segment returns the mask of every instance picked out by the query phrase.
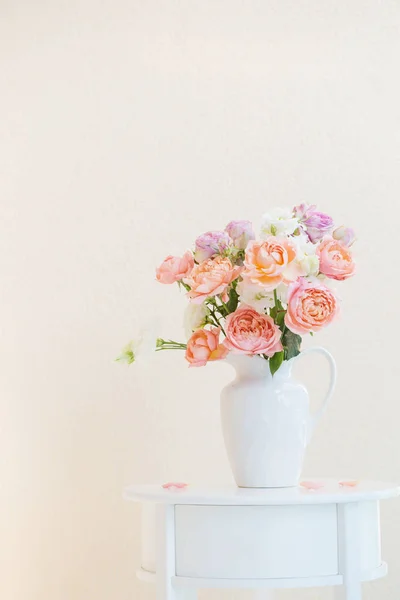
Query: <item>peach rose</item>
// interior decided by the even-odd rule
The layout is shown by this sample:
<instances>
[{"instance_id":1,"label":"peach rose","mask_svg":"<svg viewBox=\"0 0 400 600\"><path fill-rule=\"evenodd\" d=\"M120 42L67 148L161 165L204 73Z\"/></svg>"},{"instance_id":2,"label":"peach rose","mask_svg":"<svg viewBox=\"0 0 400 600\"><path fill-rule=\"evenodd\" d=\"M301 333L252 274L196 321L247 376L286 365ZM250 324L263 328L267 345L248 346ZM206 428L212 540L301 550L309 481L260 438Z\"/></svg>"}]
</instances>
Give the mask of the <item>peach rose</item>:
<instances>
[{"instance_id":1,"label":"peach rose","mask_svg":"<svg viewBox=\"0 0 400 600\"><path fill-rule=\"evenodd\" d=\"M185 356L186 360L190 363L189 366L197 367L204 366L209 361L219 360L225 358L229 351L224 345L219 343L220 329L215 327L209 330L205 329L196 330L190 338L188 342Z\"/></svg>"},{"instance_id":2,"label":"peach rose","mask_svg":"<svg viewBox=\"0 0 400 600\"><path fill-rule=\"evenodd\" d=\"M244 305L226 318L226 339L224 343L228 349L237 353L248 354L265 354L270 357L283 349L280 339L281 335L281 331L270 316L258 313L255 309Z\"/></svg>"},{"instance_id":3,"label":"peach rose","mask_svg":"<svg viewBox=\"0 0 400 600\"><path fill-rule=\"evenodd\" d=\"M285 325L293 332L300 335L311 332L316 332L329 324L337 314L339 309L338 302L332 291L321 283L317 282L312 283L301 277L297 282L291 284L288 289L287 308L287 312L285 316Z\"/></svg>"},{"instance_id":4,"label":"peach rose","mask_svg":"<svg viewBox=\"0 0 400 600\"><path fill-rule=\"evenodd\" d=\"M355 270L355 264L353 260L351 252L347 246L341 241L329 237L323 240L318 246L316 251L320 261L320 272L330 278L337 280L344 280L352 276Z\"/></svg>"},{"instance_id":5,"label":"peach rose","mask_svg":"<svg viewBox=\"0 0 400 600\"><path fill-rule=\"evenodd\" d=\"M195 303L201 304L207 297L223 294L230 283L240 275L241 268L233 265L229 258L218 256L216 258L206 260L194 267L189 277L184 280L189 285L191 289L188 293L188 297Z\"/></svg>"},{"instance_id":6,"label":"peach rose","mask_svg":"<svg viewBox=\"0 0 400 600\"><path fill-rule=\"evenodd\" d=\"M296 249L294 244L289 239L279 238L270 235L265 241L250 241L246 249L244 262L245 268L243 275L244 278L248 278L252 283L257 283L265 289L270 291L274 289L282 282L288 283L303 274L298 266L294 262L296 255Z\"/></svg>"},{"instance_id":7,"label":"peach rose","mask_svg":"<svg viewBox=\"0 0 400 600\"><path fill-rule=\"evenodd\" d=\"M171 284L183 279L184 278L189 276L194 266L194 260L192 252L188 251L181 257L176 257L169 255L156 270L156 277L159 282L165 284Z\"/></svg>"}]
</instances>

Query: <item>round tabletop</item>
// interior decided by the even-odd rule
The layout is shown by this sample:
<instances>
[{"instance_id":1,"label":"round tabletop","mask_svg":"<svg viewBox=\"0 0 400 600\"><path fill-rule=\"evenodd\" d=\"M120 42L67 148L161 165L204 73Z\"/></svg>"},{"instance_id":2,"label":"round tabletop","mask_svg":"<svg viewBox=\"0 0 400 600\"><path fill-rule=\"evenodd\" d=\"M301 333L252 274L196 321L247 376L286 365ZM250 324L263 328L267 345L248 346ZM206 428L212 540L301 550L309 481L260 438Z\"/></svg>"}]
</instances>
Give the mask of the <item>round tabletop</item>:
<instances>
[{"instance_id":1,"label":"round tabletop","mask_svg":"<svg viewBox=\"0 0 400 600\"><path fill-rule=\"evenodd\" d=\"M352 482L352 486L345 486L340 480L326 479L313 479L298 487L266 489L240 488L233 485L221 487L200 487L189 485L180 489L175 487L165 488L161 485L135 485L127 487L124 492L124 499L141 502L146 501L161 504L179 505L183 504L200 505L232 505L236 506L247 505L281 505L314 504L338 504L363 501L388 499L400 495L400 486L396 484L373 481Z\"/></svg>"}]
</instances>

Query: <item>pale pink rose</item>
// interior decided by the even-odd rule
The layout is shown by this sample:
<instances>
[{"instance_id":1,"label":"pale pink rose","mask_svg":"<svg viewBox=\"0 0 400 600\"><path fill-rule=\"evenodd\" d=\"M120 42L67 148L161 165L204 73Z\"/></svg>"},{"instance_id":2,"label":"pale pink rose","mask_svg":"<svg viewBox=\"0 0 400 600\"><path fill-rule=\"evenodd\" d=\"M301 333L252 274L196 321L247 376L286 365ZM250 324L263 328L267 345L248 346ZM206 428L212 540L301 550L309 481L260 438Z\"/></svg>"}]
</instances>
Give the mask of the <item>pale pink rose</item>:
<instances>
[{"instance_id":1,"label":"pale pink rose","mask_svg":"<svg viewBox=\"0 0 400 600\"><path fill-rule=\"evenodd\" d=\"M196 261L200 263L225 251L231 243L231 240L227 232L223 231L210 231L203 234L196 239L194 256Z\"/></svg>"},{"instance_id":2,"label":"pale pink rose","mask_svg":"<svg viewBox=\"0 0 400 600\"><path fill-rule=\"evenodd\" d=\"M294 207L293 212L296 218L305 226L307 234L313 243L323 238L327 234L331 232L334 226L333 219L327 214L317 211L315 205L308 205L304 203Z\"/></svg>"},{"instance_id":3,"label":"pale pink rose","mask_svg":"<svg viewBox=\"0 0 400 600\"><path fill-rule=\"evenodd\" d=\"M245 249L249 241L254 240L255 236L252 224L250 221L242 220L237 221L232 221L226 226L225 230L228 234L232 240L235 247L236 248L241 250Z\"/></svg>"},{"instance_id":4,"label":"pale pink rose","mask_svg":"<svg viewBox=\"0 0 400 600\"><path fill-rule=\"evenodd\" d=\"M344 226L340 226L333 231L332 236L335 240L341 241L345 246L350 247L354 242L356 238L354 230L350 228Z\"/></svg>"},{"instance_id":5,"label":"pale pink rose","mask_svg":"<svg viewBox=\"0 0 400 600\"><path fill-rule=\"evenodd\" d=\"M191 289L188 293L188 297L195 303L201 304L207 297L224 294L227 288L233 280L237 278L241 272L241 268L233 265L229 258L218 256L214 259L209 259L194 267L189 277L184 280L189 285Z\"/></svg>"},{"instance_id":6,"label":"pale pink rose","mask_svg":"<svg viewBox=\"0 0 400 600\"><path fill-rule=\"evenodd\" d=\"M320 261L319 269L321 273L332 279L339 280L344 280L352 276L355 270L355 264L350 250L343 242L335 240L332 237L322 240L318 246L316 251Z\"/></svg>"},{"instance_id":7,"label":"pale pink rose","mask_svg":"<svg viewBox=\"0 0 400 600\"><path fill-rule=\"evenodd\" d=\"M229 351L224 345L219 343L219 338L221 330L220 328L213 328L211 329L200 329L195 331L190 338L188 342L185 357L189 364L189 366L196 367L205 366L207 362L218 360L225 358Z\"/></svg>"},{"instance_id":8,"label":"pale pink rose","mask_svg":"<svg viewBox=\"0 0 400 600\"><path fill-rule=\"evenodd\" d=\"M280 283L288 283L294 280L303 273L294 261L296 257L296 248L293 242L286 238L279 238L274 236L270 236L264 241L250 241L246 249L244 263L245 269L242 275L253 283L259 284L264 290L269 291L277 288Z\"/></svg>"},{"instance_id":9,"label":"pale pink rose","mask_svg":"<svg viewBox=\"0 0 400 600\"><path fill-rule=\"evenodd\" d=\"M316 332L329 324L334 319L338 312L339 308L336 297L330 289L317 281L312 283L308 281L304 278L300 278L297 282L290 284L288 289L287 304L287 312L285 316L285 325L294 333L301 335L311 332Z\"/></svg>"},{"instance_id":10,"label":"pale pink rose","mask_svg":"<svg viewBox=\"0 0 400 600\"><path fill-rule=\"evenodd\" d=\"M251 307L245 306L226 316L226 338L224 343L228 349L234 352L242 354L264 354L270 357L283 349L280 339L281 335L281 331L270 316L261 314Z\"/></svg>"},{"instance_id":11,"label":"pale pink rose","mask_svg":"<svg viewBox=\"0 0 400 600\"><path fill-rule=\"evenodd\" d=\"M171 284L183 279L184 278L189 276L194 266L194 260L192 252L188 251L181 257L176 257L169 255L156 270L156 277L159 282L165 284Z\"/></svg>"}]
</instances>

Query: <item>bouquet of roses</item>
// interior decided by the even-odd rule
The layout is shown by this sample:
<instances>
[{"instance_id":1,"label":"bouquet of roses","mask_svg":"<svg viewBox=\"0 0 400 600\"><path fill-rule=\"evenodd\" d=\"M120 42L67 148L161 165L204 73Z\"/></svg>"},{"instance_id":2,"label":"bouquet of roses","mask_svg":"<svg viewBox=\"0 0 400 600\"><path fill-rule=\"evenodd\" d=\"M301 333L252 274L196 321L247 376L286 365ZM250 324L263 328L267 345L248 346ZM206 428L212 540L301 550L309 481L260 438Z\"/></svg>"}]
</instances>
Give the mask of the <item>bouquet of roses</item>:
<instances>
[{"instance_id":1,"label":"bouquet of roses","mask_svg":"<svg viewBox=\"0 0 400 600\"><path fill-rule=\"evenodd\" d=\"M317 332L332 322L338 312L339 301L329 284L330 280L342 281L354 275L355 266L350 248L355 238L353 230L344 226L335 227L331 217L316 210L314 205L301 204L291 209L276 209L263 216L260 238L256 240L252 224L248 221L231 221L223 231L210 231L196 238L194 250L187 251L179 257L169 255L156 270L156 279L163 284L177 283L185 291L189 302L184 318L187 342L182 343L160 338L154 340L152 350L183 349L190 366L203 366L208 362L225 358L230 352L258 356L269 361L270 370L273 375L284 361L299 355L303 335ZM117 360L132 363L144 342L142 337L129 343Z\"/></svg>"}]
</instances>

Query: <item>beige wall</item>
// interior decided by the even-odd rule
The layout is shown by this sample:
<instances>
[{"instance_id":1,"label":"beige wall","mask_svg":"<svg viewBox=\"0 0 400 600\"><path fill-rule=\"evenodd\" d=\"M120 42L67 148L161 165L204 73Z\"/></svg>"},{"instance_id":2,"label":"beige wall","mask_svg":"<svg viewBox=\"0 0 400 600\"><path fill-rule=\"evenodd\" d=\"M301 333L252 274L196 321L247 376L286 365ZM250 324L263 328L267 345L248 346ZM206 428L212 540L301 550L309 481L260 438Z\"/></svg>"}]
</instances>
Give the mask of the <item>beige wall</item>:
<instances>
[{"instance_id":1,"label":"beige wall","mask_svg":"<svg viewBox=\"0 0 400 600\"><path fill-rule=\"evenodd\" d=\"M0 5L0 265L1 415L0 424L0 595L3 600L127 600L152 597L152 590L134 580L139 557L138 509L121 501L121 490L126 484L174 479L211 483L231 481L219 431L218 392L230 376L229 367L221 364L190 371L177 354L158 355L154 366L143 372L114 365L111 360L140 324L158 313L164 318L160 334L180 338L183 301L177 290L155 285L153 267L169 252L182 252L202 230L221 227L232 218L258 219L268 207L309 200L358 230L358 276L341 288L344 305L341 321L317 339L336 355L340 376L336 397L308 452L305 474L400 480L398 363L399 309L398 267L400 166L400 4L394 1L240 0L133 1L123 0L1 0ZM394 600L400 587L400 505L393 501L383 506L383 545L392 570L387 580L366 586L365 599ZM283 593L281 598L331 598L331 590ZM312 375L310 358L308 380L315 394L322 393L324 370ZM202 598L230 598L208 592Z\"/></svg>"}]
</instances>

